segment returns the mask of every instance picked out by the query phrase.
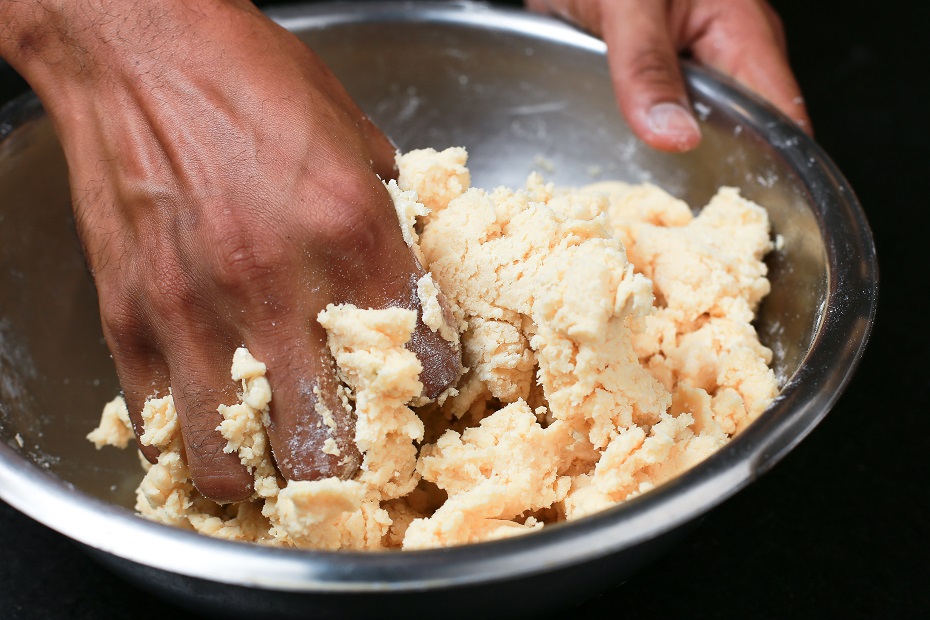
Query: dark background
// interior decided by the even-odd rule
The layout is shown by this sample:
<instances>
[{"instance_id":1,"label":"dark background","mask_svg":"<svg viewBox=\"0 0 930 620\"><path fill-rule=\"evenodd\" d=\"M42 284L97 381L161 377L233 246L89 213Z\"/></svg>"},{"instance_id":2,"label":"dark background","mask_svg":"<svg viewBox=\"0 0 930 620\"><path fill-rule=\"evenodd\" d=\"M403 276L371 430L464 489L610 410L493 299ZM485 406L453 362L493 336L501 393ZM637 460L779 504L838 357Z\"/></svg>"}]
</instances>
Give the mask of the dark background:
<instances>
[{"instance_id":1,"label":"dark background","mask_svg":"<svg viewBox=\"0 0 930 620\"><path fill-rule=\"evenodd\" d=\"M671 552L618 587L563 616L575 618L930 618L930 506L928 416L930 340L923 324L928 312L927 199L930 194L930 47L925 30L930 14L925 2L772 1L786 24L792 61L809 105L817 138L856 189L875 233L882 275L881 301L871 343L851 385L824 422L771 472L707 516L701 526ZM98 565L66 539L0 503L0 618L146 619L167 617L182 620L194 617L127 584ZM8 70L0 70L0 105L26 87Z\"/></svg>"}]
</instances>

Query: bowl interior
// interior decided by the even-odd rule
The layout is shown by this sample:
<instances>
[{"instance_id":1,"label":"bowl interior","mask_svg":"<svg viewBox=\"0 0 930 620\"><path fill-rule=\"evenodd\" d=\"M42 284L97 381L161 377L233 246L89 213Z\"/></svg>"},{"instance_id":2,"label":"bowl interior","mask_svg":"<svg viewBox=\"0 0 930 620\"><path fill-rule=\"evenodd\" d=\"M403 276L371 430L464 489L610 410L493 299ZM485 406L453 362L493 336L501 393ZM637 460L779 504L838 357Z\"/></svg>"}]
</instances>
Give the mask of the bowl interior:
<instances>
[{"instance_id":1,"label":"bowl interior","mask_svg":"<svg viewBox=\"0 0 930 620\"><path fill-rule=\"evenodd\" d=\"M699 149L686 155L661 154L640 145L618 115L600 43L565 29L530 28L503 18L494 25L438 16L392 23L356 19L325 24L282 13L280 18L327 61L356 100L402 149L463 145L469 150L474 185L488 188L502 184L519 187L534 168L558 184L578 185L605 179L654 182L698 208L722 185L732 185L767 208L783 245L768 258L773 290L762 306L757 324L764 343L775 351L774 369L784 384L798 371L815 337L828 296L828 272L824 239L813 204L811 185L799 176L796 158L789 162L773 128L751 124L744 110L727 103L706 74L689 73L693 99L700 114L704 139ZM7 125L0 132L0 234L0 432L0 442L81 491L129 508L141 474L134 451L97 450L83 438L96 424L103 404L120 391L110 356L101 335L96 296L75 237L69 204L67 167L52 128L34 100L21 100L4 112Z\"/></svg>"}]
</instances>

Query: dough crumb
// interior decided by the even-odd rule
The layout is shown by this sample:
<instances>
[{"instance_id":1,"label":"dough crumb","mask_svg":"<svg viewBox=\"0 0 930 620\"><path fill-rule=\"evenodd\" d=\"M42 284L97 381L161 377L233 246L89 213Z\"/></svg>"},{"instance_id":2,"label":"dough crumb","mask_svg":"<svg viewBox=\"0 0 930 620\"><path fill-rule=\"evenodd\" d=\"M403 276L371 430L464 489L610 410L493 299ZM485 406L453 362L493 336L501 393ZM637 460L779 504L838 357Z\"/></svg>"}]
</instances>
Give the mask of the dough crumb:
<instances>
[{"instance_id":1,"label":"dough crumb","mask_svg":"<svg viewBox=\"0 0 930 620\"><path fill-rule=\"evenodd\" d=\"M98 427L88 434L86 438L93 443L98 450L105 446L112 446L120 448L126 448L134 437L129 415L124 399L118 396L105 405ZM20 438L20 448L23 445Z\"/></svg>"},{"instance_id":2,"label":"dough crumb","mask_svg":"<svg viewBox=\"0 0 930 620\"><path fill-rule=\"evenodd\" d=\"M432 278L431 274L427 273L418 280L417 285L418 298L420 302L423 323L434 332L438 332L440 336L448 342L459 344L459 332L451 326L445 317L439 297L439 290Z\"/></svg>"},{"instance_id":3,"label":"dough crumb","mask_svg":"<svg viewBox=\"0 0 930 620\"><path fill-rule=\"evenodd\" d=\"M431 148L415 150L396 156L396 162L401 173L397 182L400 190L414 190L424 207L435 214L444 210L453 199L461 195L470 185L470 174L466 166L467 158L466 149L459 147L452 147L439 152Z\"/></svg>"}]
</instances>

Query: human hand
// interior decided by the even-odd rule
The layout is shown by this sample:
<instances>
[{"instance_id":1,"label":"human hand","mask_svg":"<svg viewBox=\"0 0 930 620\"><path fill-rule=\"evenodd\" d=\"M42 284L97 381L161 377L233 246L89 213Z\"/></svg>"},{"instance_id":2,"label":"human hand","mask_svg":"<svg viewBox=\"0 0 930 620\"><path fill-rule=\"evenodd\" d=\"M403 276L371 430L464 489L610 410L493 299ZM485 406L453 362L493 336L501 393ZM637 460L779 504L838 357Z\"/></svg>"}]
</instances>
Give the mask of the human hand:
<instances>
[{"instance_id":1,"label":"human hand","mask_svg":"<svg viewBox=\"0 0 930 620\"><path fill-rule=\"evenodd\" d=\"M608 62L620 109L636 135L652 147L667 151L685 151L696 147L700 140L700 131L689 105L678 61L678 53L689 52L697 61L731 77L772 103L808 133L812 129L798 86L788 63L785 39L780 19L765 0L526 0L527 7L537 11L553 13L603 38L608 46Z\"/></svg>"},{"instance_id":2,"label":"human hand","mask_svg":"<svg viewBox=\"0 0 930 620\"><path fill-rule=\"evenodd\" d=\"M248 2L219 0L74 0L47 6L37 0L0 6L0 51L35 88L50 115L67 156L77 228L98 289L103 326L138 437L141 431L141 411L146 397L173 392L194 485L206 496L221 502L244 500L252 493L252 479L235 454L225 454L218 405L238 402L229 369L234 350L244 343L266 366L274 390L268 434L278 468L288 480L353 475L361 460L354 442L354 418L335 394L338 383L317 313L331 303L418 308L416 281L425 273L404 242L391 199L378 178L394 176L394 147L360 111L327 68L304 44L266 18ZM419 322L410 345L424 363L424 393L433 398L459 377L460 351ZM341 454L323 453L323 443L332 435ZM335 431L322 424L324 408L336 419ZM142 449L150 461L158 456L151 447Z\"/></svg>"}]
</instances>

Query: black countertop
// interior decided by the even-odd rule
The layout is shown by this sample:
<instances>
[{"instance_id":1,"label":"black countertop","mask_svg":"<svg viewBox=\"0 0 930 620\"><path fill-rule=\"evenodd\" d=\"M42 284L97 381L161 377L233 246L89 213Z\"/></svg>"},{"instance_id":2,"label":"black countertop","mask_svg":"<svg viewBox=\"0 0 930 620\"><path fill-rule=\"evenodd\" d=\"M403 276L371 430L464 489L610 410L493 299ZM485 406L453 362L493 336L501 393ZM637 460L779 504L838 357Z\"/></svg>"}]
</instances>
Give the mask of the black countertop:
<instances>
[{"instance_id":1,"label":"black countertop","mask_svg":"<svg viewBox=\"0 0 930 620\"><path fill-rule=\"evenodd\" d=\"M712 512L683 543L621 585L563 616L575 618L625 617L630 618L930 618L930 465L930 416L930 338L922 322L930 315L927 230L930 188L930 41L923 30L930 21L930 7L924 3L780 0L773 3L785 20L793 62L811 111L818 140L850 180L863 205L875 233L882 273L881 301L872 340L854 380L824 422L767 475ZM0 618L146 619L195 617L129 585L100 566L67 539L0 503ZM3 102L21 86L8 76L0 84Z\"/></svg>"}]
</instances>

